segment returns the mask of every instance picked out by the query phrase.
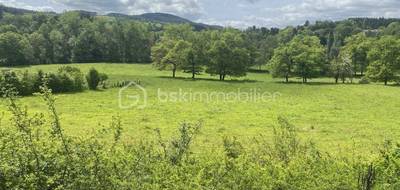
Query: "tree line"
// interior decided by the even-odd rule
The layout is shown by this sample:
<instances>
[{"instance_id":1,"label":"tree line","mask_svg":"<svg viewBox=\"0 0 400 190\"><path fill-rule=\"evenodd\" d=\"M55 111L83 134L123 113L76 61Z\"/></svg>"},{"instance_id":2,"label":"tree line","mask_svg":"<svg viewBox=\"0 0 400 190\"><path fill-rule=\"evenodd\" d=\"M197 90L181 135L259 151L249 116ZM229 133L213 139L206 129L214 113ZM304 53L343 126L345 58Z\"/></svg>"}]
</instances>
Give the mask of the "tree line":
<instances>
[{"instance_id":1,"label":"tree line","mask_svg":"<svg viewBox=\"0 0 400 190\"><path fill-rule=\"evenodd\" d=\"M189 25L171 26L166 28L161 38L152 49L152 58L156 67L162 70L172 70L172 76L176 77L176 71L191 72L193 78L202 72L219 76L219 80L225 80L225 76L244 77L248 71L255 68L261 69L265 64L273 77L282 78L288 83L292 77L301 78L305 84L311 79L319 77L334 77L336 84L340 81L344 83L349 79L352 83L354 77L362 77L364 82L372 81L385 83L394 82L399 82L400 72L400 33L400 22L389 23L384 19L367 19L364 25L360 25L360 19L351 19L341 22L317 22L312 25L308 22L301 26L282 29L272 29L251 27L244 31L227 28L222 30L194 32ZM375 29L379 23L381 27Z\"/></svg>"},{"instance_id":2,"label":"tree line","mask_svg":"<svg viewBox=\"0 0 400 190\"><path fill-rule=\"evenodd\" d=\"M41 13L21 14L15 15L7 13L3 13L0 22L0 66L11 66L37 64L64 63L79 62L77 63L94 62L150 62L150 48L155 38L156 33L152 31L152 25L147 23L113 18L113 17L87 15L77 11L72 11L61 14Z\"/></svg>"},{"instance_id":3,"label":"tree line","mask_svg":"<svg viewBox=\"0 0 400 190\"><path fill-rule=\"evenodd\" d=\"M41 86L45 85L54 93L81 92L85 90L85 89L96 90L100 87L107 88L106 82L109 77L104 73L98 72L95 68L91 68L85 76L79 68L68 66L62 66L55 72L49 72L47 73L40 70L35 73L29 73L27 70L23 72L7 71L0 72L0 96L3 96L7 94L7 92L11 90L16 95L23 96L27 96L32 95L41 91Z\"/></svg>"},{"instance_id":4,"label":"tree line","mask_svg":"<svg viewBox=\"0 0 400 190\"><path fill-rule=\"evenodd\" d=\"M266 66L273 76L283 78L288 82L292 77L301 78L303 82L307 82L311 79L317 77L332 77L338 82L366 75L365 80L380 81L386 84L398 80L399 72L397 46L400 33L400 23L398 19L370 18L354 18L342 21L318 21L312 24L308 21L303 25L295 27L290 26L282 29L275 28L253 27L243 30L228 28L217 30L208 30L196 31L189 25L159 25L148 22L141 22L107 16L99 16L79 11L73 11L60 14L50 13L20 13L2 12L0 19L0 66L10 66L58 63L113 62L126 63L143 62L148 63L153 62L158 69L171 70L173 78L181 71L192 74L192 79L203 72L218 76L220 80L225 80L228 75L236 77L245 76L248 71L254 69L261 69Z\"/></svg>"},{"instance_id":5,"label":"tree line","mask_svg":"<svg viewBox=\"0 0 400 190\"><path fill-rule=\"evenodd\" d=\"M249 54L248 45L240 31L232 29L226 29L222 31L211 31L193 32L191 25L171 25L165 28L164 34L161 39L152 49L152 58L156 67L162 70L172 70L172 77L175 77L177 71L183 71L191 74L193 79L203 71L210 74L219 76L219 80L225 80L226 76L244 76L249 68Z\"/></svg>"}]
</instances>

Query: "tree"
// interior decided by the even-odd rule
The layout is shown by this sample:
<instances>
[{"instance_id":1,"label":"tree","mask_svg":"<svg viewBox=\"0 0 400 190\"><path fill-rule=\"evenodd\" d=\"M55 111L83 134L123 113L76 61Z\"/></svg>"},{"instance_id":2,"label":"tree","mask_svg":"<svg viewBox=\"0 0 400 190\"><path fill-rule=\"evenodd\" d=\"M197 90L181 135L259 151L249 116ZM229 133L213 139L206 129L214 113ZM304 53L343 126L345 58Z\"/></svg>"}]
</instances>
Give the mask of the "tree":
<instances>
[{"instance_id":1,"label":"tree","mask_svg":"<svg viewBox=\"0 0 400 190\"><path fill-rule=\"evenodd\" d=\"M207 33L203 32L198 33L194 34L193 35L191 39L191 47L188 51L188 59L186 63L183 67L184 72L191 73L192 75L192 79L195 79L196 75L200 74L203 70L203 66L207 63L208 63L207 51L209 44L207 39L208 39Z\"/></svg>"},{"instance_id":2,"label":"tree","mask_svg":"<svg viewBox=\"0 0 400 190\"><path fill-rule=\"evenodd\" d=\"M257 60L256 59L256 64L259 68L260 71L261 69L261 67L269 62L272 58L274 54L274 51L278 46L279 45L276 37L274 36L269 36L264 40L262 41L260 46L259 49L259 56Z\"/></svg>"},{"instance_id":3,"label":"tree","mask_svg":"<svg viewBox=\"0 0 400 190\"><path fill-rule=\"evenodd\" d=\"M18 33L18 29L13 25L1 25L0 28L0 33L12 32L17 33Z\"/></svg>"},{"instance_id":4,"label":"tree","mask_svg":"<svg viewBox=\"0 0 400 190\"><path fill-rule=\"evenodd\" d=\"M64 34L57 30L52 30L49 35L51 46L52 58L51 56L52 63L66 63L70 62L70 59L69 50L67 47L67 42Z\"/></svg>"},{"instance_id":5,"label":"tree","mask_svg":"<svg viewBox=\"0 0 400 190\"><path fill-rule=\"evenodd\" d=\"M30 34L29 36L29 40L32 47L33 52L34 60L33 62L37 64L43 64L48 63L47 52L48 42L43 35L37 32Z\"/></svg>"},{"instance_id":6,"label":"tree","mask_svg":"<svg viewBox=\"0 0 400 190\"><path fill-rule=\"evenodd\" d=\"M286 44L282 44L275 52L272 62L271 67L273 76L278 77L285 77L287 83L289 81L289 77L293 76L297 76L302 78L303 82L306 83L308 79L321 75L322 73L325 60L325 51L324 47L320 43L318 37L302 36L296 36L290 43Z\"/></svg>"},{"instance_id":7,"label":"tree","mask_svg":"<svg viewBox=\"0 0 400 190\"><path fill-rule=\"evenodd\" d=\"M171 40L160 40L162 41L158 43L153 46L151 50L151 56L154 66L159 69L162 70L166 69L166 65L162 62L163 59L174 46L175 45L173 41Z\"/></svg>"},{"instance_id":8,"label":"tree","mask_svg":"<svg viewBox=\"0 0 400 190\"><path fill-rule=\"evenodd\" d=\"M390 24L382 31L384 35L393 35L399 37L400 35L400 22L394 22Z\"/></svg>"},{"instance_id":9,"label":"tree","mask_svg":"<svg viewBox=\"0 0 400 190\"><path fill-rule=\"evenodd\" d=\"M248 68L249 54L245 47L244 49L243 38L239 34L231 30L223 32L222 36L212 44L209 53L210 61L207 68L206 72L212 75L219 75L219 79L223 81L227 75L234 76L238 77L246 75Z\"/></svg>"},{"instance_id":10,"label":"tree","mask_svg":"<svg viewBox=\"0 0 400 190\"><path fill-rule=\"evenodd\" d=\"M279 77L283 77L287 83L289 82L289 78L293 75L293 72L294 64L290 54L289 55L290 49L286 46L280 46L279 48L275 49L274 55L271 60L270 69L271 69L271 73L274 78Z\"/></svg>"},{"instance_id":11,"label":"tree","mask_svg":"<svg viewBox=\"0 0 400 190\"><path fill-rule=\"evenodd\" d=\"M400 65L400 40L399 40L392 36L387 36L375 41L374 45L371 49L368 54L368 60L371 62L367 69L367 77L373 81L379 82L383 82L387 86L388 82L395 81L399 77Z\"/></svg>"},{"instance_id":12,"label":"tree","mask_svg":"<svg viewBox=\"0 0 400 190\"><path fill-rule=\"evenodd\" d=\"M25 65L30 64L32 59L33 59L33 55L32 48L27 38L26 37L16 33L12 32L5 32L7 33L0 34L0 65L4 66L8 66Z\"/></svg>"},{"instance_id":13,"label":"tree","mask_svg":"<svg viewBox=\"0 0 400 190\"><path fill-rule=\"evenodd\" d=\"M171 25L166 25L164 29L164 38L171 40L181 40L190 41L192 37L193 33L193 27L189 24L169 24Z\"/></svg>"},{"instance_id":14,"label":"tree","mask_svg":"<svg viewBox=\"0 0 400 190\"><path fill-rule=\"evenodd\" d=\"M353 67L354 66L353 70L356 75L358 70L362 76L363 75L368 65L367 54L370 47L370 41L366 36L364 33L359 33L359 34L348 37L345 42L347 44L341 48L344 51L350 56Z\"/></svg>"},{"instance_id":15,"label":"tree","mask_svg":"<svg viewBox=\"0 0 400 190\"><path fill-rule=\"evenodd\" d=\"M90 23L87 23L82 31L75 39L74 44L72 51L72 61L75 62L82 63L95 62L98 60L102 60L103 58L103 52L101 52L101 47L99 44L100 38L99 33L95 28L94 24Z\"/></svg>"},{"instance_id":16,"label":"tree","mask_svg":"<svg viewBox=\"0 0 400 190\"><path fill-rule=\"evenodd\" d=\"M130 23L124 23L123 26L123 41L120 41L121 44L123 44L123 48L124 62L130 62L128 63L139 62L146 62L150 61L150 56L151 50L147 28L142 24L129 22Z\"/></svg>"},{"instance_id":17,"label":"tree","mask_svg":"<svg viewBox=\"0 0 400 190\"><path fill-rule=\"evenodd\" d=\"M183 69L184 65L188 63L189 61L189 53L192 52L191 48L191 44L188 42L183 40L173 41L168 40L154 48L153 49L153 59L155 64L158 69L163 70L171 70L172 72L172 77L175 78L176 76L176 71ZM192 61L193 61L194 57L191 57Z\"/></svg>"},{"instance_id":18,"label":"tree","mask_svg":"<svg viewBox=\"0 0 400 190\"><path fill-rule=\"evenodd\" d=\"M290 53L293 60L295 62L293 72L295 76L302 77L304 83L307 83L308 79L321 75L323 68L325 59L324 58L325 52L324 48L320 43L319 39L317 37L303 36L297 36L291 41L289 45L291 50Z\"/></svg>"},{"instance_id":19,"label":"tree","mask_svg":"<svg viewBox=\"0 0 400 190\"><path fill-rule=\"evenodd\" d=\"M99 73L95 68L91 68L87 75L86 74L86 78L88 85L88 86L90 90L96 90L99 85L108 79L108 77L107 75L103 73Z\"/></svg>"},{"instance_id":20,"label":"tree","mask_svg":"<svg viewBox=\"0 0 400 190\"><path fill-rule=\"evenodd\" d=\"M278 35L278 39L279 43L284 44L285 44L291 41L295 36L297 32L295 28L291 27L288 27L280 31Z\"/></svg>"},{"instance_id":21,"label":"tree","mask_svg":"<svg viewBox=\"0 0 400 190\"><path fill-rule=\"evenodd\" d=\"M338 83L340 78L342 81L342 83L345 83L347 77L352 79L354 71L353 70L353 66L349 55L345 53L343 53L338 56L331 61L330 69L332 74L335 79L335 83Z\"/></svg>"}]
</instances>

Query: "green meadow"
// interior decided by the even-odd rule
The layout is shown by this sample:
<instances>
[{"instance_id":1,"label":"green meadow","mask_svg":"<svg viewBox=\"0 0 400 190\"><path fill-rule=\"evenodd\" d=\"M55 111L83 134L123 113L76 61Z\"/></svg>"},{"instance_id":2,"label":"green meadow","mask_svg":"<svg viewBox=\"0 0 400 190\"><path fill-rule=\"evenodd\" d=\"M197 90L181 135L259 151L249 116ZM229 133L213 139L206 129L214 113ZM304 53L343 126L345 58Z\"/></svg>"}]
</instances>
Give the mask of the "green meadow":
<instances>
[{"instance_id":1,"label":"green meadow","mask_svg":"<svg viewBox=\"0 0 400 190\"><path fill-rule=\"evenodd\" d=\"M274 79L267 73L250 72L245 78L229 78L225 81L218 81L218 76L200 75L197 80L190 79L191 74L177 73L178 78L174 79L170 77L171 73L166 71L159 71L148 64L113 64L99 63L97 64L70 64L79 68L85 73L93 67L109 76L109 85L122 81L138 81L147 91L147 106L143 108L120 109L119 104L119 96L120 88L111 88L94 91L87 90L81 93L61 94L56 95L56 105L60 114L63 127L70 135L78 136L93 132L103 126L107 126L113 116L120 116L123 124L124 141L138 141L148 138L156 138L155 128L160 130L164 139L176 134L178 126L183 122L196 123L201 122L203 126L200 134L196 139L194 143L195 150L205 149L210 150L221 146L223 137L228 136L235 136L243 143L251 144L254 137L270 138L277 123L277 118L281 116L287 118L289 122L296 126L301 138L313 141L324 150L352 154L356 152L363 153L376 152L378 146L382 144L386 139L395 139L400 136L400 88L393 86L385 86L381 84L373 84L361 85L356 81L352 84L334 84L334 79L328 78L322 78L311 80L309 84L302 84L300 79L292 78L289 84L282 83L282 79ZM249 92L255 89L259 92L263 92L278 95L265 101L231 101L225 102L213 99L209 101L200 100L192 101L159 101L158 94L159 89L165 93L182 91L205 93L220 92L218 93ZM46 111L46 106L40 97L33 96L21 98L20 103L27 106L32 113L42 113ZM28 70L32 73L38 70L49 71L55 71L62 65L40 65L35 66L16 68L18 70ZM3 114L2 124L9 122L9 116L3 99L0 109ZM130 88L128 93L140 95L141 91L135 88Z\"/></svg>"}]
</instances>

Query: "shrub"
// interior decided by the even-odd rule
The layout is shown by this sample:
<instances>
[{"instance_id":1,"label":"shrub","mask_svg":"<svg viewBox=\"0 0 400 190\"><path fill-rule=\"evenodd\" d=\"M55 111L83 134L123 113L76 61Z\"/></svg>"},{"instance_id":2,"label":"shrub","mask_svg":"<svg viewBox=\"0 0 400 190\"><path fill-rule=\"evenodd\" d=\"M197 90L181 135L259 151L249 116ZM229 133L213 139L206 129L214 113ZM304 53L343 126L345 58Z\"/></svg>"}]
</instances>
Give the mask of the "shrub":
<instances>
[{"instance_id":1,"label":"shrub","mask_svg":"<svg viewBox=\"0 0 400 190\"><path fill-rule=\"evenodd\" d=\"M45 81L45 77L46 77L44 72L41 70L39 70L36 75L35 74L33 81L34 79L33 90L35 92L40 92L40 86L42 86L43 85Z\"/></svg>"},{"instance_id":2,"label":"shrub","mask_svg":"<svg viewBox=\"0 0 400 190\"><path fill-rule=\"evenodd\" d=\"M81 91L85 89L85 83L83 75L81 71L77 68L66 66L68 67L61 67L57 73L49 73L45 74L44 72L39 70L36 75L30 75L27 70L21 74L13 71L7 71L3 72L0 76L0 88L4 95L4 91L8 90L12 90L19 95L23 96L27 96L40 91L40 86L44 84L46 80L49 88L55 93L68 92L77 92Z\"/></svg>"},{"instance_id":3,"label":"shrub","mask_svg":"<svg viewBox=\"0 0 400 190\"><path fill-rule=\"evenodd\" d=\"M359 84L369 84L370 82L370 80L366 77L364 77L360 79Z\"/></svg>"},{"instance_id":4,"label":"shrub","mask_svg":"<svg viewBox=\"0 0 400 190\"><path fill-rule=\"evenodd\" d=\"M16 73L12 71L5 71L1 74L0 79L1 77L0 82L1 93L4 95L6 92L7 91L11 90L19 94L19 93L21 89L22 85Z\"/></svg>"},{"instance_id":5,"label":"shrub","mask_svg":"<svg viewBox=\"0 0 400 190\"><path fill-rule=\"evenodd\" d=\"M108 76L107 75L103 73L99 73L95 68L91 68L89 72L86 76L86 78L88 85L89 89L94 90L96 90L98 88L99 84L104 83L108 78Z\"/></svg>"},{"instance_id":6,"label":"shrub","mask_svg":"<svg viewBox=\"0 0 400 190\"><path fill-rule=\"evenodd\" d=\"M58 74L62 82L62 85L64 89L63 91L66 92L76 92L84 90L85 86L85 82L84 77L82 73L79 68L68 66L63 66L65 67L60 67L58 71Z\"/></svg>"},{"instance_id":7,"label":"shrub","mask_svg":"<svg viewBox=\"0 0 400 190\"><path fill-rule=\"evenodd\" d=\"M48 85L51 90L56 93L67 92L76 92L83 91L85 87L84 78L82 73L78 68L67 66L63 67L60 67L57 72L56 74L50 73L47 74ZM44 73L38 73L38 78Z\"/></svg>"},{"instance_id":8,"label":"shrub","mask_svg":"<svg viewBox=\"0 0 400 190\"><path fill-rule=\"evenodd\" d=\"M35 80L34 82L34 77L29 74L28 71L25 71L22 75L20 79L20 82L21 86L19 90L19 94L22 96L26 96L31 95L34 93L34 86Z\"/></svg>"}]
</instances>

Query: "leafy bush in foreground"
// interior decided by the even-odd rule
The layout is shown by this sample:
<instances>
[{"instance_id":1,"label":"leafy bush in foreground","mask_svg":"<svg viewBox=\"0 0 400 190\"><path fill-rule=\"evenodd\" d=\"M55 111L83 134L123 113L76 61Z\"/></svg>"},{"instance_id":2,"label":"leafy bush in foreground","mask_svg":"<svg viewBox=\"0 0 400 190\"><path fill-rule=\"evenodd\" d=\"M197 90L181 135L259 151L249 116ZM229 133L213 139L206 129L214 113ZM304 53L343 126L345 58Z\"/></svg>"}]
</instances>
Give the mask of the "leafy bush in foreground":
<instances>
[{"instance_id":1,"label":"leafy bush in foreground","mask_svg":"<svg viewBox=\"0 0 400 190\"><path fill-rule=\"evenodd\" d=\"M296 128L284 119L279 117L279 125L275 128L273 139L255 138L253 146L245 147L235 137L225 137L222 151L204 152L195 155L191 150L191 145L201 129L201 124L182 124L179 130L179 135L168 141L163 140L159 131L155 131L159 138L155 141L144 140L140 143L133 144L121 141L123 130L120 118L113 118L109 128L102 128L95 133L80 137L67 136L64 132L55 105L55 100L48 88L42 88L42 96L47 104L49 115L46 121L44 114L29 115L26 109L19 106L13 93L8 93L8 108L12 115L12 126L0 126L0 189L364 189L398 189L400 182L400 147L388 142L380 152L380 156L369 162L359 159L334 156L319 150L311 143L302 142L297 136Z\"/></svg>"},{"instance_id":2,"label":"leafy bush in foreground","mask_svg":"<svg viewBox=\"0 0 400 190\"><path fill-rule=\"evenodd\" d=\"M91 68L89 72L86 76L86 80L88 84L89 89L94 90L96 90L100 84L104 83L108 78L108 76L107 75L103 73L99 73L95 68ZM104 84L103 85L104 87Z\"/></svg>"},{"instance_id":3,"label":"leafy bush in foreground","mask_svg":"<svg viewBox=\"0 0 400 190\"><path fill-rule=\"evenodd\" d=\"M6 71L0 74L0 94L4 93L5 90L12 89L20 95L25 96L32 95L33 93L40 92L40 87L43 83L45 78L49 87L54 93L73 92L78 92L82 91L86 88L85 83L84 77L82 73L79 68L68 66L64 66L60 67L56 73L45 73L42 71L38 71L36 75L30 75L27 70L21 74L13 71Z\"/></svg>"}]
</instances>

